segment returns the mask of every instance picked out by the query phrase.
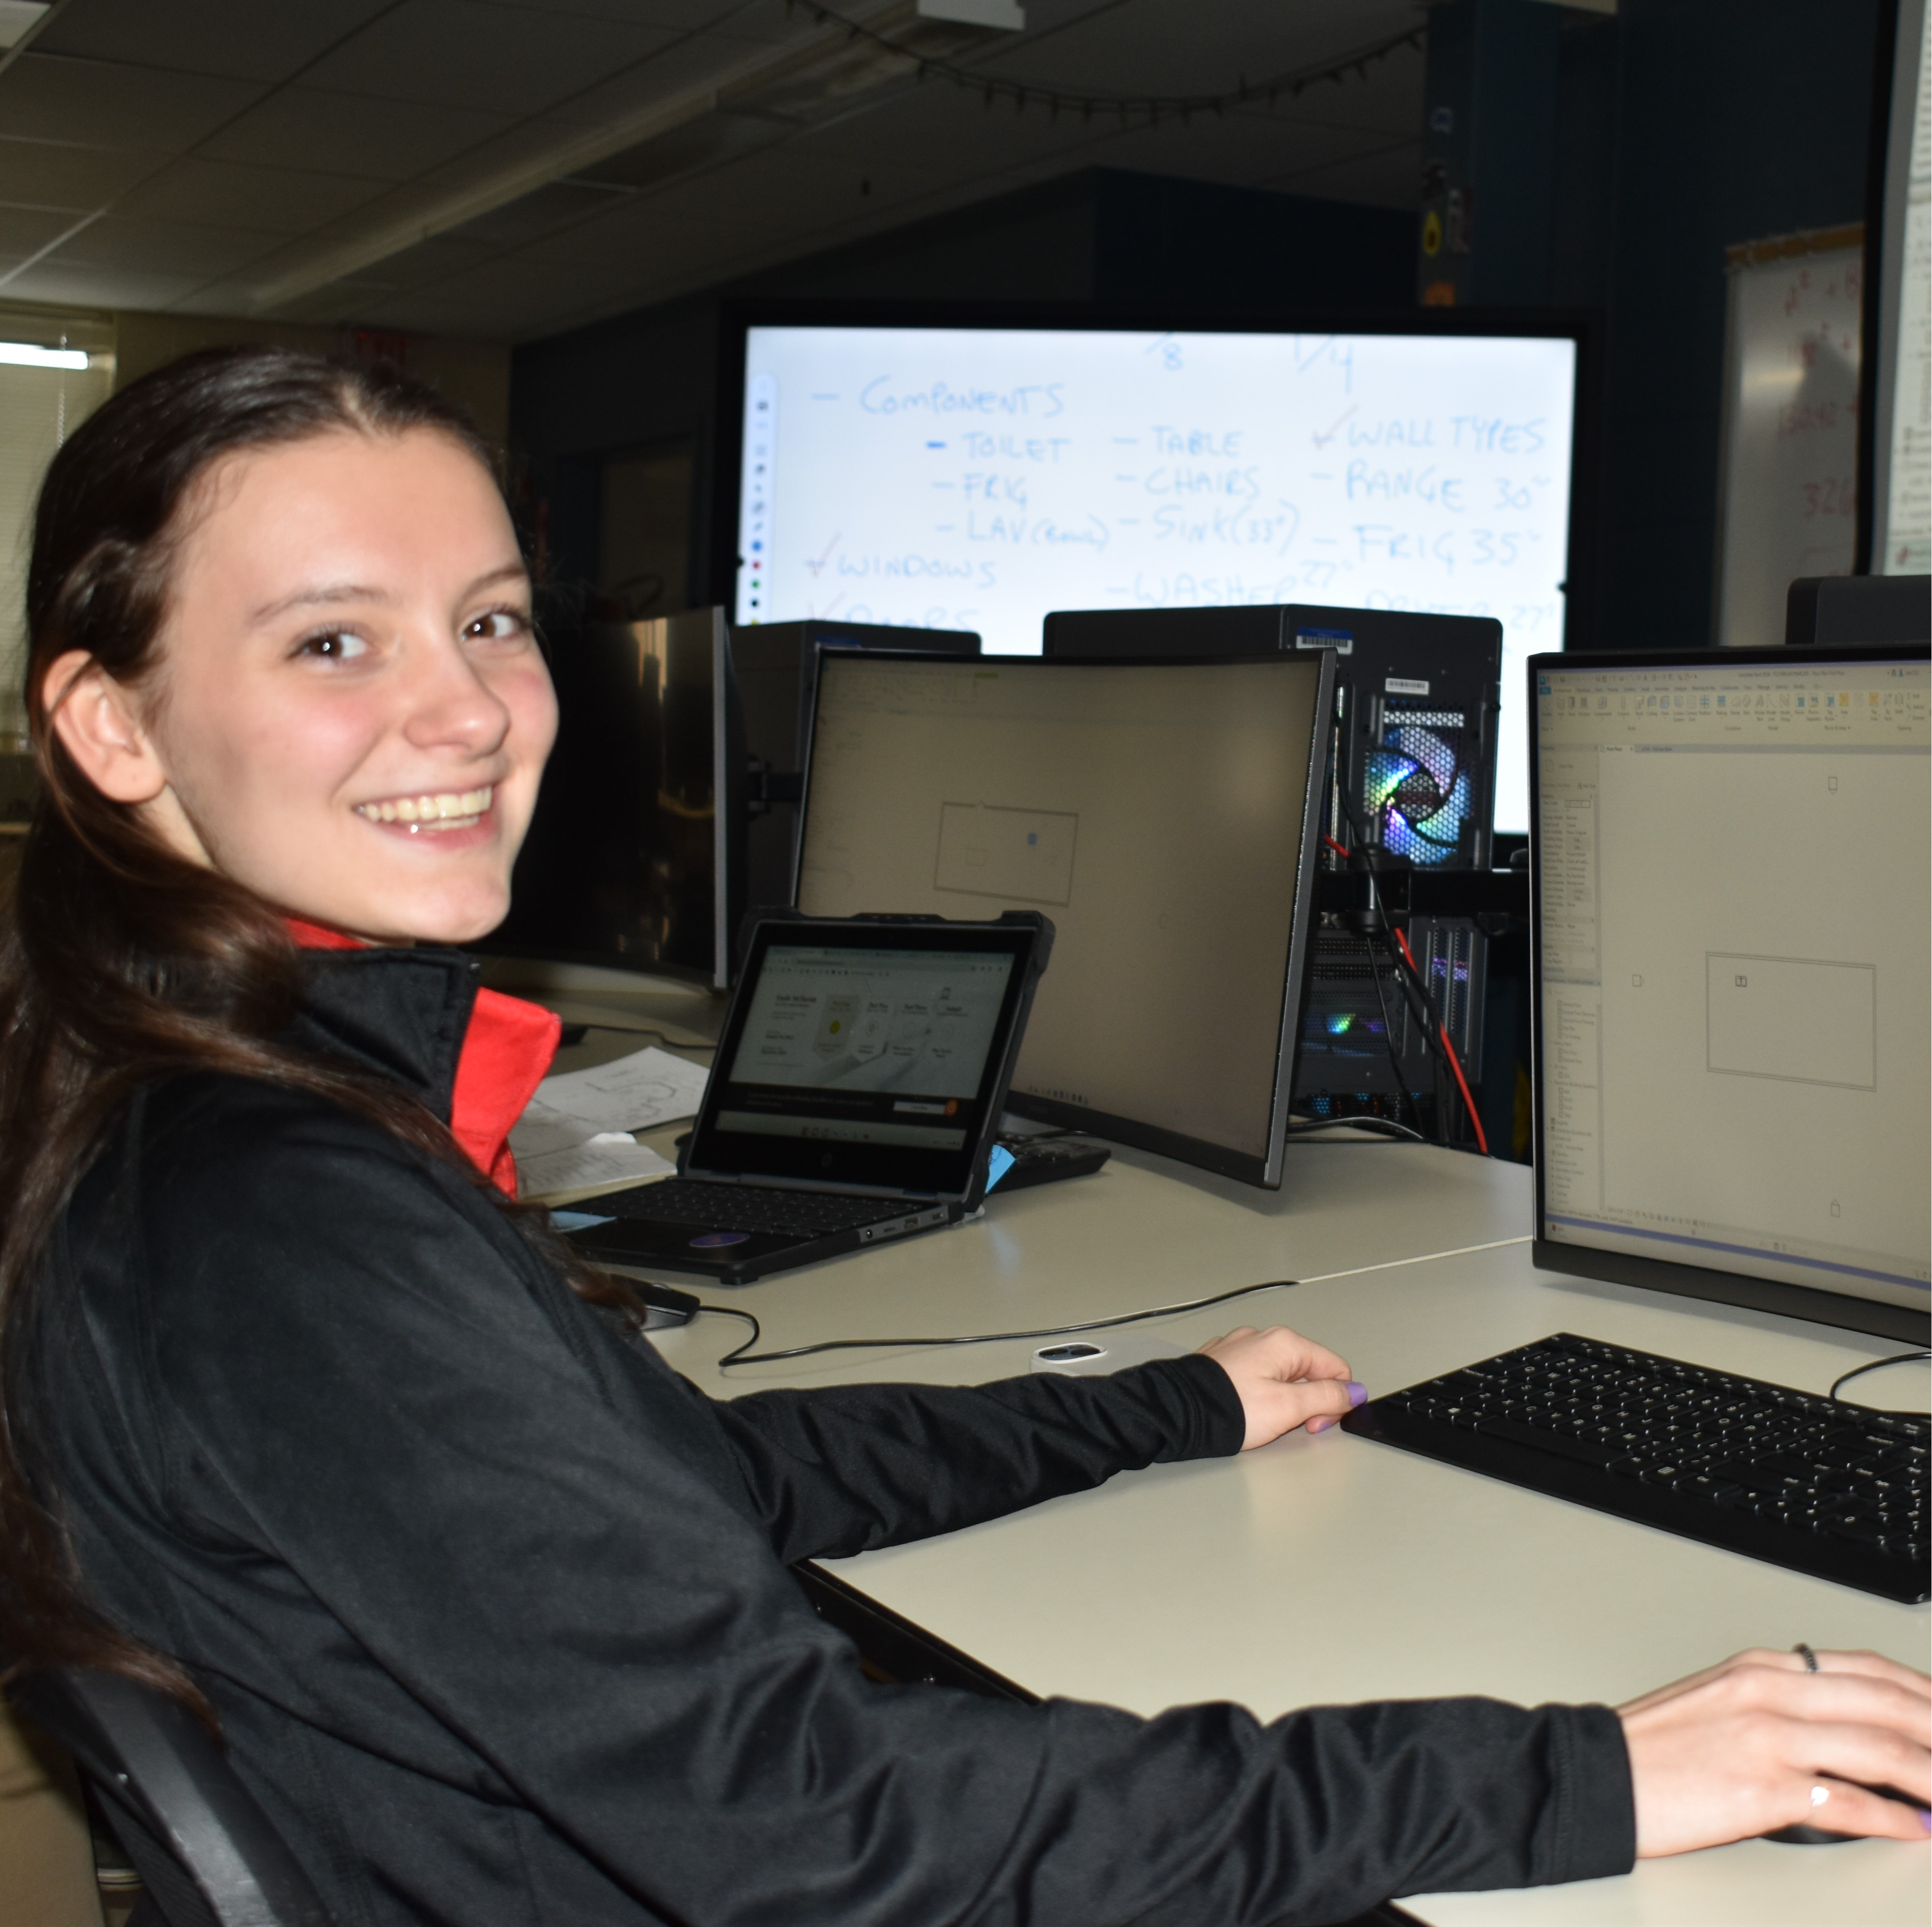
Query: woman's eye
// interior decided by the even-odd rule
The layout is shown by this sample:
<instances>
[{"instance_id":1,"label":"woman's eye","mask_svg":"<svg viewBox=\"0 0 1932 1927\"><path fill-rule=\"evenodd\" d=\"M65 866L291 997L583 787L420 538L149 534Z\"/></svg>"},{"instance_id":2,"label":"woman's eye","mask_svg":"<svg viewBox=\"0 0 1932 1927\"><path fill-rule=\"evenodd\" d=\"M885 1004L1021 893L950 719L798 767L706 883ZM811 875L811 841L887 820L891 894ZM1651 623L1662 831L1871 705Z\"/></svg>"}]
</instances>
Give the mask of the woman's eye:
<instances>
[{"instance_id":1,"label":"woman's eye","mask_svg":"<svg viewBox=\"0 0 1932 1927\"><path fill-rule=\"evenodd\" d=\"M305 638L298 648L298 655L329 661L346 661L358 659L369 653L370 646L364 638L350 632L328 631Z\"/></svg>"},{"instance_id":2,"label":"woman's eye","mask_svg":"<svg viewBox=\"0 0 1932 1927\"><path fill-rule=\"evenodd\" d=\"M494 610L472 619L464 628L466 638L473 640L518 640L529 633L530 618L522 612L514 609Z\"/></svg>"}]
</instances>

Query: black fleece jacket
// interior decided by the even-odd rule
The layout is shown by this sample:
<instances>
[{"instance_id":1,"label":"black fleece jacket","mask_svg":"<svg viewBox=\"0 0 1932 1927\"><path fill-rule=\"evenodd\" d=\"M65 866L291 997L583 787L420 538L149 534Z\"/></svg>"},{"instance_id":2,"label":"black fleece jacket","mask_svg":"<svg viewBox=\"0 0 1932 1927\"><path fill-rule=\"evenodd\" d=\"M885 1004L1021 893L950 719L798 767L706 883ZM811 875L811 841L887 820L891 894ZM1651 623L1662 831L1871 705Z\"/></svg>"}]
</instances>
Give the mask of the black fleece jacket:
<instances>
[{"instance_id":1,"label":"black fleece jacket","mask_svg":"<svg viewBox=\"0 0 1932 1927\"><path fill-rule=\"evenodd\" d=\"M1543 1884L1626 1870L1634 1839L1627 1761L1616 1719L1604 1707L1522 1709L1472 1699L1310 1710L1264 1725L1234 1705L1184 1707L1151 1719L1072 1701L1024 1706L943 1689L877 1685L805 1603L785 1563L908 1541L997 1515L1156 1461L1232 1452L1242 1433L1238 1402L1216 1365L1190 1357L1098 1379L1036 1376L972 1389L878 1384L709 1400L572 1294L547 1254L470 1182L330 1106L259 1083L200 1075L160 1083L135 1103L68 1207L8 1369L39 1476L66 1517L87 1592L111 1620L184 1662L214 1701L237 1764L346 1927L1181 1927L1336 1920L1403 1892ZM296 1041L383 1071L446 1114L476 971L456 952L317 954Z\"/></svg>"}]
</instances>

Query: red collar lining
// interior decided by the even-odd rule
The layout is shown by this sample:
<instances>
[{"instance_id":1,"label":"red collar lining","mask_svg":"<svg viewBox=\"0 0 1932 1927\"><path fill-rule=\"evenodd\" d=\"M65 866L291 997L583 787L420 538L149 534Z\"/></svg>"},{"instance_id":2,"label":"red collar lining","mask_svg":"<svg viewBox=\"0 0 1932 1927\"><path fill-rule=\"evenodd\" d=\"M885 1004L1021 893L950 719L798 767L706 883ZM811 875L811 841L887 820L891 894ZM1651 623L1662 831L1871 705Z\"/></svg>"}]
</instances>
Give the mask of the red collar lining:
<instances>
[{"instance_id":1,"label":"red collar lining","mask_svg":"<svg viewBox=\"0 0 1932 1927\"><path fill-rule=\"evenodd\" d=\"M449 1128L466 1155L501 1191L513 1198L518 1180L508 1136L551 1066L560 1037L561 1020L549 1010L486 988L478 989L459 1054L453 1083ZM371 946L346 933L291 916L285 920L296 942L304 949L346 952Z\"/></svg>"}]
</instances>

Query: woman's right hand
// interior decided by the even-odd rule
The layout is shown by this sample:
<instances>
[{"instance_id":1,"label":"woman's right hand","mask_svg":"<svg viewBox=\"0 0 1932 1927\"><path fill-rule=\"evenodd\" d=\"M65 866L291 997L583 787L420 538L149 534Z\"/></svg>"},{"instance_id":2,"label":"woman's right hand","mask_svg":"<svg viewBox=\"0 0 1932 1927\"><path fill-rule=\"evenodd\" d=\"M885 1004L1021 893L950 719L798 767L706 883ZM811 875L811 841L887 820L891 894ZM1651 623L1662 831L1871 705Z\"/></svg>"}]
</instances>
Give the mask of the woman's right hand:
<instances>
[{"instance_id":1,"label":"woman's right hand","mask_svg":"<svg viewBox=\"0 0 1932 1927\"><path fill-rule=\"evenodd\" d=\"M1639 1858L1658 1857L1751 1837L1801 1822L1847 1835L1925 1840L1932 1799L1932 1678L1870 1652L1818 1652L1814 1674L1797 1653L1748 1651L1618 1708L1630 1759ZM1910 1797L1910 1806L1866 1790L1882 1785Z\"/></svg>"}]
</instances>

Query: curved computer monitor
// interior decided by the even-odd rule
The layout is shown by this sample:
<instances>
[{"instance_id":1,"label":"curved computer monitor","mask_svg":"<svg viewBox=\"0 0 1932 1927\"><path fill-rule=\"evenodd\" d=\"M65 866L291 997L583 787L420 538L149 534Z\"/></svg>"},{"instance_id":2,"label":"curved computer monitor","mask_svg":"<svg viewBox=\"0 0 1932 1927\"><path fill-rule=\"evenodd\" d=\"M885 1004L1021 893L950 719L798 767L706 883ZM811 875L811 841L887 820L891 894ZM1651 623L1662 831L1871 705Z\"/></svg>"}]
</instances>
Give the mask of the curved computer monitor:
<instances>
[{"instance_id":1,"label":"curved computer monitor","mask_svg":"<svg viewBox=\"0 0 1932 1927\"><path fill-rule=\"evenodd\" d=\"M980 638L971 632L814 619L787 622L753 624L736 630L731 640L752 787L747 820L745 903L748 909L788 906L796 865L800 803L820 652L824 650L887 649L959 657L980 655Z\"/></svg>"},{"instance_id":2,"label":"curved computer monitor","mask_svg":"<svg viewBox=\"0 0 1932 1927\"><path fill-rule=\"evenodd\" d=\"M884 913L987 919L1008 908L1042 910L1058 931L1006 1103L1018 1115L1105 1136L1258 1185L1279 1185L1304 987L1334 655L1326 650L1296 657L1228 661L1049 661L1037 657L956 661L865 651L822 655L806 782L796 902L812 916Z\"/></svg>"},{"instance_id":3,"label":"curved computer monitor","mask_svg":"<svg viewBox=\"0 0 1932 1927\"><path fill-rule=\"evenodd\" d=\"M1528 665L1532 739L1536 1264L1547 1269L1749 1306L1922 1344L1932 1324L1932 987L1925 933L1932 919L1932 664L1922 643L1846 648L1536 656Z\"/></svg>"}]
</instances>

